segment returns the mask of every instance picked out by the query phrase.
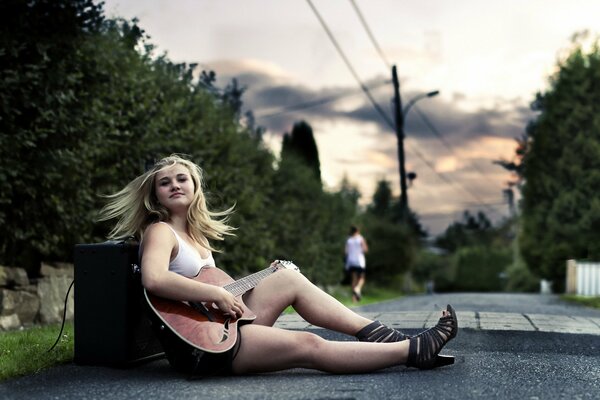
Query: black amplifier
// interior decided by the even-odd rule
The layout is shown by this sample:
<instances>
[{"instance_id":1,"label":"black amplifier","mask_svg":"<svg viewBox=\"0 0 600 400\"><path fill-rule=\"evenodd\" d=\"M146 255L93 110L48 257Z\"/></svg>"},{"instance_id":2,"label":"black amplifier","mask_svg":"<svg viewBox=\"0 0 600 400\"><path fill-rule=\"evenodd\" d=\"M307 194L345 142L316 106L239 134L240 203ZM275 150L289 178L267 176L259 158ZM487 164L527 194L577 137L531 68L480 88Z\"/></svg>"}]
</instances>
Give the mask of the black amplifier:
<instances>
[{"instance_id":1,"label":"black amplifier","mask_svg":"<svg viewBox=\"0 0 600 400\"><path fill-rule=\"evenodd\" d=\"M79 244L75 246L74 257L75 288L74 299L74 360L77 364L127 366L134 363L157 358L164 355L163 350L152 330L144 301L139 266L138 243L108 241L97 244Z\"/></svg>"}]
</instances>

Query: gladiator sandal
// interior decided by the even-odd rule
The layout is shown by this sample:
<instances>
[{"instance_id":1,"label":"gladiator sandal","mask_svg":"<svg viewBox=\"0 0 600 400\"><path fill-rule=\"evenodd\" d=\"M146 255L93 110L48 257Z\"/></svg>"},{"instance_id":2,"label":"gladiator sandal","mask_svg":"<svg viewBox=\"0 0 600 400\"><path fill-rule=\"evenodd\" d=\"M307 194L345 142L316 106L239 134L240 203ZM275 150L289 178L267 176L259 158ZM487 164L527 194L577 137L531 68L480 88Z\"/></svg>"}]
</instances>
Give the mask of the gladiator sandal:
<instances>
[{"instance_id":1,"label":"gladiator sandal","mask_svg":"<svg viewBox=\"0 0 600 400\"><path fill-rule=\"evenodd\" d=\"M438 355L439 353L446 344L457 335L458 329L458 323L454 309L447 304L446 315L440 318L437 325L423 332L416 336L410 338L408 360L405 366L414 367L421 369L431 369L455 363L454 362L454 357Z\"/></svg>"},{"instance_id":2,"label":"gladiator sandal","mask_svg":"<svg viewBox=\"0 0 600 400\"><path fill-rule=\"evenodd\" d=\"M398 330L390 328L383 324L379 321L374 321L363 328L355 335L359 341L374 342L396 342L405 340L411 337Z\"/></svg>"}]
</instances>

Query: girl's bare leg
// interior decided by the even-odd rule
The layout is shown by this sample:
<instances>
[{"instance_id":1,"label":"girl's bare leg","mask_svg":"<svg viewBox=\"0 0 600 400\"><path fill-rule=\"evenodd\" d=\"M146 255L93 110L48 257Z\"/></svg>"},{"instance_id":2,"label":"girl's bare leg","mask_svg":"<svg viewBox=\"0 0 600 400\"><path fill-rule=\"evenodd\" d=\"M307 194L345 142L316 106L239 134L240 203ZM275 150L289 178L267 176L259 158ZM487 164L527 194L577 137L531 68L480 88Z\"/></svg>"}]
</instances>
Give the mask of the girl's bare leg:
<instances>
[{"instance_id":1,"label":"girl's bare leg","mask_svg":"<svg viewBox=\"0 0 600 400\"><path fill-rule=\"evenodd\" d=\"M357 293L356 290L356 286L357 288L359 278L358 274L354 271L351 272L352 276L351 288L352 290L352 299L354 303L358 302L358 298L355 293Z\"/></svg>"},{"instance_id":2,"label":"girl's bare leg","mask_svg":"<svg viewBox=\"0 0 600 400\"><path fill-rule=\"evenodd\" d=\"M251 291L244 295L244 302L257 316L254 324L272 326L285 308L290 305L308 322L314 325L344 333L354 335L361 329L372 321L357 314L323 291L313 284L299 272L290 270L281 270L269 276L263 280Z\"/></svg>"},{"instance_id":3,"label":"girl's bare leg","mask_svg":"<svg viewBox=\"0 0 600 400\"><path fill-rule=\"evenodd\" d=\"M358 278L358 281L355 289L359 295L362 293L362 289L365 283L365 274L363 273L361 273Z\"/></svg>"},{"instance_id":4,"label":"girl's bare leg","mask_svg":"<svg viewBox=\"0 0 600 400\"><path fill-rule=\"evenodd\" d=\"M365 281L365 273L353 272L353 281L352 286L353 296L353 300L359 301L357 300L359 300L361 295L362 295L362 289L364 285Z\"/></svg>"},{"instance_id":5,"label":"girl's bare leg","mask_svg":"<svg viewBox=\"0 0 600 400\"><path fill-rule=\"evenodd\" d=\"M351 373L368 372L383 368L406 363L408 353L409 341L389 343L375 343L350 341L346 342L328 341L312 333L299 331L291 331L254 324L250 324L240 327L242 338L239 351L233 362L233 372L237 374L267 372L276 371L293 368L310 368L332 373Z\"/></svg>"}]
</instances>

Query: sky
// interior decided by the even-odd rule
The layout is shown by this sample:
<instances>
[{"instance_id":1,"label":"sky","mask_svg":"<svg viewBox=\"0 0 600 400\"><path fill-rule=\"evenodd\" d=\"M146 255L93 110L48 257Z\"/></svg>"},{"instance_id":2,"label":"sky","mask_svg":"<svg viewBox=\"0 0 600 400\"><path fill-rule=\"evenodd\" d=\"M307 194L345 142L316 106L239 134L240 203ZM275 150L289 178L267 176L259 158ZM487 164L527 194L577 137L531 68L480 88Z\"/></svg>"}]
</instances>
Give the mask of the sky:
<instances>
[{"instance_id":1,"label":"sky","mask_svg":"<svg viewBox=\"0 0 600 400\"><path fill-rule=\"evenodd\" d=\"M405 169L416 174L407 191L409 204L431 236L441 233L452 222L461 219L464 210L485 212L493 222L508 217L509 208L503 192L514 177L493 161L514 159L516 140L524 134L527 123L537 116L529 107L537 92L547 91L558 60L567 53L574 33L586 30L597 35L600 0L518 0L492 1L470 0L427 0L418 2L405 0L238 0L104 0L106 17L137 18L159 55L164 53L174 62L197 63L201 69L215 71L222 87L235 78L245 89L243 110L252 110L258 125L266 128L265 143L278 156L283 134L291 131L294 123L303 119L312 126L319 151L322 175L326 189L337 190L344 176L361 191L361 204L369 204L378 181L389 180L395 196L399 195L398 140L388 121L393 121L391 65L397 68L403 105L423 94L439 89L439 95L419 100L405 115ZM387 118L382 117L360 87L361 83L369 88L369 93ZM342 52L341 57L316 14L322 18ZM319 106L295 107L319 101Z\"/></svg>"}]
</instances>

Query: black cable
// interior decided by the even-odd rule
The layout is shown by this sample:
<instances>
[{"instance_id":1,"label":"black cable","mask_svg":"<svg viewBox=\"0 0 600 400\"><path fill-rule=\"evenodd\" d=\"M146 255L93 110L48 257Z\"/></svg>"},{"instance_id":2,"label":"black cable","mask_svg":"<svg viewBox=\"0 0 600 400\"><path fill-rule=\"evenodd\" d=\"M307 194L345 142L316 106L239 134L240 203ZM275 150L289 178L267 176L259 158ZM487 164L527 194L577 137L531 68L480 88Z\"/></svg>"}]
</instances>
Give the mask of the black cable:
<instances>
[{"instance_id":1,"label":"black cable","mask_svg":"<svg viewBox=\"0 0 600 400\"><path fill-rule=\"evenodd\" d=\"M358 6L354 0L350 0L351 3L361 22L371 41L388 70L391 69L391 65L388 61L379 45L371 31L361 11Z\"/></svg>"},{"instance_id":2,"label":"black cable","mask_svg":"<svg viewBox=\"0 0 600 400\"><path fill-rule=\"evenodd\" d=\"M430 130L455 157L460 158L454 151L449 143L439 131L432 123L426 115L420 110L416 104L415 104L414 108L417 113L426 125ZM470 163L484 178L489 179L486 173L485 173L474 163Z\"/></svg>"},{"instance_id":3,"label":"black cable","mask_svg":"<svg viewBox=\"0 0 600 400\"><path fill-rule=\"evenodd\" d=\"M353 91L324 98L305 102L279 108L269 113L267 109L259 110L254 113L255 117L264 119L269 118L290 112L297 111L314 107L333 102L343 98L355 95L363 89L358 89L360 90ZM369 89L375 89L383 86L389 84L389 81L381 81L368 86Z\"/></svg>"},{"instance_id":4,"label":"black cable","mask_svg":"<svg viewBox=\"0 0 600 400\"><path fill-rule=\"evenodd\" d=\"M390 118L373 98L369 90L361 80L350 62L343 51L335 38L324 20L314 5L311 0L306 0L309 5L320 22L334 46L357 82L372 104L375 109L386 122L395 130L395 125Z\"/></svg>"},{"instance_id":5,"label":"black cable","mask_svg":"<svg viewBox=\"0 0 600 400\"><path fill-rule=\"evenodd\" d=\"M457 187L461 189L466 193L476 200L478 204L487 209L493 213L498 213L496 210L489 206L478 196L474 193L469 190L461 184L455 181L450 180L449 178L436 171L434 165L419 151L415 148L408 145L407 142L407 148L416 155L441 179L445 182L449 184Z\"/></svg>"},{"instance_id":6,"label":"black cable","mask_svg":"<svg viewBox=\"0 0 600 400\"><path fill-rule=\"evenodd\" d=\"M56 340L56 341L47 352L49 352L53 350L60 340L65 324L66 319L67 305L68 297L71 290L75 282L75 280L73 280L70 285L68 289L65 297L63 315L62 323L60 331Z\"/></svg>"},{"instance_id":7,"label":"black cable","mask_svg":"<svg viewBox=\"0 0 600 400\"><path fill-rule=\"evenodd\" d=\"M469 190L461 184L450 180L436 171L431 163L425 159L425 157L417 150L411 147L411 151L415 152L437 175L446 182L450 184L456 185L466 193L468 194L477 201L479 205L493 213L497 213L497 211L488 205L477 195ZM415 106L416 111L426 124L430 130L440 138L442 137L438 130L437 130L425 115ZM481 173L484 178L489 179L485 174L476 167L476 169ZM457 157L454 153L450 147L447 148Z\"/></svg>"},{"instance_id":8,"label":"black cable","mask_svg":"<svg viewBox=\"0 0 600 400\"><path fill-rule=\"evenodd\" d=\"M395 131L396 125L374 100L368 89L361 80L350 62L324 20L314 5L311 0L306 0L323 27L334 46L357 82L363 91L367 96L375 108L391 128ZM431 162L427 160L425 156L419 151L414 148L410 150L415 153L423 162L431 168L433 172L437 174L442 180L451 185L457 185L466 193L478 201L481 205L485 207L485 203L476 195L461 185L451 180L437 172ZM370 37L377 49L381 51L360 11L354 2L351 0L353 5ZM492 213L497 211L490 207L487 207ZM384 61L387 66L387 60L383 57Z\"/></svg>"}]
</instances>

